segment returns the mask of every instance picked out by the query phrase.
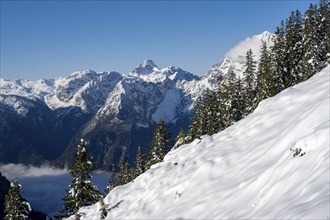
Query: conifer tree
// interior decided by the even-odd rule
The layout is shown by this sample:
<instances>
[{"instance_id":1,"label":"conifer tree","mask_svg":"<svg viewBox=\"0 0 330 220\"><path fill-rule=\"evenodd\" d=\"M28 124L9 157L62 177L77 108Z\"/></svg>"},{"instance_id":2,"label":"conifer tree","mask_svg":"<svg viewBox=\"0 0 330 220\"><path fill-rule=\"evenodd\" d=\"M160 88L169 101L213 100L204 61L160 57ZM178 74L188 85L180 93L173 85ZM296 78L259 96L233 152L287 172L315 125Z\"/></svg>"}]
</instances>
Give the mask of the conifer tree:
<instances>
[{"instance_id":1,"label":"conifer tree","mask_svg":"<svg viewBox=\"0 0 330 220\"><path fill-rule=\"evenodd\" d=\"M120 180L120 185L123 185L129 182L130 182L131 178L130 179L129 165L127 157L126 158L125 154L122 154L121 158L120 159L119 165L120 169L120 173L119 176L120 174L119 182Z\"/></svg>"},{"instance_id":2,"label":"conifer tree","mask_svg":"<svg viewBox=\"0 0 330 220\"><path fill-rule=\"evenodd\" d=\"M21 186L18 182L18 181L13 182L15 183L11 183L9 190L6 196L5 195L4 206L5 206L4 211L5 213L4 220L21 220L28 219L30 211L31 212L32 211L29 203L24 201L23 200L20 194Z\"/></svg>"},{"instance_id":3,"label":"conifer tree","mask_svg":"<svg viewBox=\"0 0 330 220\"><path fill-rule=\"evenodd\" d=\"M286 88L296 84L299 82L302 75L302 60L303 52L302 39L303 35L302 26L302 16L299 10L295 10L297 11L292 11L290 16L286 22L286 36L285 34L286 42L286 67L287 71L285 73L283 80Z\"/></svg>"},{"instance_id":4,"label":"conifer tree","mask_svg":"<svg viewBox=\"0 0 330 220\"><path fill-rule=\"evenodd\" d=\"M256 95L257 103L258 103L263 100L274 95L275 95L275 84L272 73L271 62L271 58L265 42L264 41L261 47L261 52L258 69L257 80L257 88Z\"/></svg>"},{"instance_id":5,"label":"conifer tree","mask_svg":"<svg viewBox=\"0 0 330 220\"><path fill-rule=\"evenodd\" d=\"M203 120L205 123L205 124L200 126L202 126L202 135L206 134L211 135L212 135L218 131L217 120L216 121L217 113L217 104L216 93L212 92L211 91L207 89L204 95L202 103L203 103L203 110L205 119Z\"/></svg>"},{"instance_id":6,"label":"conifer tree","mask_svg":"<svg viewBox=\"0 0 330 220\"><path fill-rule=\"evenodd\" d=\"M327 59L329 63L330 61L330 2L327 0L320 0L319 3L318 11L317 16L317 25L318 37L320 41L319 49L320 49L321 58L321 62L320 67L322 68L326 65Z\"/></svg>"},{"instance_id":7,"label":"conifer tree","mask_svg":"<svg viewBox=\"0 0 330 220\"><path fill-rule=\"evenodd\" d=\"M91 158L88 156L85 145L85 141L81 138L81 142L78 146L75 160L74 165L70 173L72 177L72 181L67 192L67 194L64 199L64 203L59 216L57 216L61 218L70 216L76 213L82 206L86 206L91 205L99 201L102 196L100 192L98 191L97 187L92 184L90 180L92 178L91 173L93 171L94 165L91 161Z\"/></svg>"},{"instance_id":8,"label":"conifer tree","mask_svg":"<svg viewBox=\"0 0 330 220\"><path fill-rule=\"evenodd\" d=\"M195 112L191 123L189 127L188 140L188 141L192 141L197 138L201 138L202 135L206 134L206 119L204 105L203 101L202 96L199 96L194 106Z\"/></svg>"},{"instance_id":9,"label":"conifer tree","mask_svg":"<svg viewBox=\"0 0 330 220\"><path fill-rule=\"evenodd\" d=\"M234 92L234 88L236 80L236 76L234 72L231 70L229 70L228 75L228 79L227 81L223 80L220 84L218 91L218 95L220 100L219 109L220 116L223 129L228 127L232 124L234 123L234 118L232 112L232 103Z\"/></svg>"},{"instance_id":10,"label":"conifer tree","mask_svg":"<svg viewBox=\"0 0 330 220\"><path fill-rule=\"evenodd\" d=\"M253 58L253 53L251 49L247 51L247 52L245 60L245 69L243 73L244 77L243 86L244 93L243 91L244 107L244 112L243 116L245 116L252 112L256 107L255 92L256 83L256 79L255 72L256 64Z\"/></svg>"},{"instance_id":11,"label":"conifer tree","mask_svg":"<svg viewBox=\"0 0 330 220\"><path fill-rule=\"evenodd\" d=\"M303 64L304 80L308 79L318 71L320 70L320 66L322 57L322 53L319 47L320 45L320 41L318 37L317 20L317 6L313 4L310 4L309 9L306 11L305 16L304 27L303 32L304 30L303 44L304 50L305 52L303 58Z\"/></svg>"},{"instance_id":12,"label":"conifer tree","mask_svg":"<svg viewBox=\"0 0 330 220\"><path fill-rule=\"evenodd\" d=\"M242 86L242 82L240 78L238 78L233 86L234 86L233 94L233 98L231 106L231 112L234 122L236 122L242 119L243 117L244 106L244 102L242 94L243 91Z\"/></svg>"},{"instance_id":13,"label":"conifer tree","mask_svg":"<svg viewBox=\"0 0 330 220\"><path fill-rule=\"evenodd\" d=\"M162 161L164 157L167 150L169 144L169 140L166 126L165 122L161 119L157 124L154 132L153 135L152 141L148 152L148 156L146 165L146 169L149 169L152 165Z\"/></svg>"},{"instance_id":14,"label":"conifer tree","mask_svg":"<svg viewBox=\"0 0 330 220\"><path fill-rule=\"evenodd\" d=\"M105 194L108 194L111 190L117 186L117 181L116 177L115 168L114 164L112 164L111 175L110 179L109 184L106 188L105 190Z\"/></svg>"},{"instance_id":15,"label":"conifer tree","mask_svg":"<svg viewBox=\"0 0 330 220\"><path fill-rule=\"evenodd\" d=\"M185 141L185 136L186 136L184 131L181 129L180 130L180 131L176 138L176 141L175 148L177 148L182 145L185 144L186 140Z\"/></svg>"},{"instance_id":16,"label":"conifer tree","mask_svg":"<svg viewBox=\"0 0 330 220\"><path fill-rule=\"evenodd\" d=\"M138 176L144 172L144 164L142 151L140 147L138 147L137 155L136 156L135 163L134 178L138 177Z\"/></svg>"},{"instance_id":17,"label":"conifer tree","mask_svg":"<svg viewBox=\"0 0 330 220\"><path fill-rule=\"evenodd\" d=\"M271 58L272 70L272 74L274 81L275 95L285 89L284 81L283 80L286 73L287 75L286 60L286 53L285 49L286 49L285 43L286 45L285 38L284 22L283 19L280 26L276 28L275 35L273 39L273 45L271 48Z\"/></svg>"}]
</instances>

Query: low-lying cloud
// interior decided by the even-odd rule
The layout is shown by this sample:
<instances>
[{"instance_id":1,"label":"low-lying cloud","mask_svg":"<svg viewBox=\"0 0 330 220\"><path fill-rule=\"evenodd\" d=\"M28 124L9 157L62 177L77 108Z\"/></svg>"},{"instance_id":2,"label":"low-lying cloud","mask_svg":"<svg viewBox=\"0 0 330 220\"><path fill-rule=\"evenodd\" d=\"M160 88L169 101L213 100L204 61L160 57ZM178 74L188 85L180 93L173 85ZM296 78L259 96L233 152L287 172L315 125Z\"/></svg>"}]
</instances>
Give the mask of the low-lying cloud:
<instances>
[{"instance_id":1,"label":"low-lying cloud","mask_svg":"<svg viewBox=\"0 0 330 220\"><path fill-rule=\"evenodd\" d=\"M13 181L18 178L23 190L21 192L23 197L28 200L34 209L44 212L52 216L58 213L62 206L63 202L62 200L66 194L66 190L71 182L71 176L68 170L64 169L64 170L48 166L35 167L33 166L28 166L21 164L7 164L3 165L0 165L0 171L5 177L11 181ZM110 173L102 171L95 171L93 174L92 182L97 186L102 194L109 181Z\"/></svg>"},{"instance_id":2,"label":"low-lying cloud","mask_svg":"<svg viewBox=\"0 0 330 220\"><path fill-rule=\"evenodd\" d=\"M26 177L33 177L49 175L52 176L61 175L69 172L68 171L67 169L60 169L52 167L45 165L38 167L30 166L32 165L16 164L11 163L9 164L1 164L0 166L0 170L1 172L8 180L13 181L16 179L20 179Z\"/></svg>"}]
</instances>

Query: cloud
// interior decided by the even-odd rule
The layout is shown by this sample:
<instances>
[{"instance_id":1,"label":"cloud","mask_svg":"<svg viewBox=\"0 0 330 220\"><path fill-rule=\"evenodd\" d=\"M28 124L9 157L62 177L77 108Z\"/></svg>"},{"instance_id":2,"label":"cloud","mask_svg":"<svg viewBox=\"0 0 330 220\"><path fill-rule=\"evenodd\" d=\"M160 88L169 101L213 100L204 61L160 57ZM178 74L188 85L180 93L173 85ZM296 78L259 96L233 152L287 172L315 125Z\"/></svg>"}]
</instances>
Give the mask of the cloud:
<instances>
[{"instance_id":1,"label":"cloud","mask_svg":"<svg viewBox=\"0 0 330 220\"><path fill-rule=\"evenodd\" d=\"M38 167L30 166L32 165L16 164L11 163L9 164L1 164L0 166L0 170L3 175L8 179L12 181L16 179L20 179L24 177L28 177L47 176L61 175L69 172L65 169L60 169L52 167L45 165Z\"/></svg>"},{"instance_id":2,"label":"cloud","mask_svg":"<svg viewBox=\"0 0 330 220\"><path fill-rule=\"evenodd\" d=\"M66 194L66 190L71 182L71 176L68 170L63 170L48 166L34 167L21 164L7 164L0 166L1 173L11 181L12 181L18 178L22 187L21 195L29 201L33 209L44 212L51 216L53 216L58 213L62 206L63 202L62 200ZM94 171L92 181L99 189L103 194L103 192L109 181L110 173L103 171Z\"/></svg>"}]
</instances>

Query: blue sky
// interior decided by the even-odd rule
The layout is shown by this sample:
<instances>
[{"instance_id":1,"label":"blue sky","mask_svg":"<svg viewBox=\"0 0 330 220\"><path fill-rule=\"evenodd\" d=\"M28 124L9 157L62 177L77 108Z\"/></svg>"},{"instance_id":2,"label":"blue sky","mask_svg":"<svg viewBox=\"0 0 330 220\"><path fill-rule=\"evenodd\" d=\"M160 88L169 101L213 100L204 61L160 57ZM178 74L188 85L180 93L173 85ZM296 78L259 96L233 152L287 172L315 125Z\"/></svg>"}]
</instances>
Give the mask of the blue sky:
<instances>
[{"instance_id":1,"label":"blue sky","mask_svg":"<svg viewBox=\"0 0 330 220\"><path fill-rule=\"evenodd\" d=\"M54 78L60 76L66 76L75 71L90 69L96 71L117 71L124 74L129 72L145 59L150 58L160 67L174 65L198 75L205 74L212 65L222 59L226 51L245 38L266 31L273 32L282 19L287 18L292 10L299 9L302 13L307 9L310 2L317 3L317 1L289 1L284 0L272 1L239 1L235 0L229 1L5 1L1 0L1 33L0 44L1 60L0 77L7 79L29 79Z\"/></svg>"}]
</instances>

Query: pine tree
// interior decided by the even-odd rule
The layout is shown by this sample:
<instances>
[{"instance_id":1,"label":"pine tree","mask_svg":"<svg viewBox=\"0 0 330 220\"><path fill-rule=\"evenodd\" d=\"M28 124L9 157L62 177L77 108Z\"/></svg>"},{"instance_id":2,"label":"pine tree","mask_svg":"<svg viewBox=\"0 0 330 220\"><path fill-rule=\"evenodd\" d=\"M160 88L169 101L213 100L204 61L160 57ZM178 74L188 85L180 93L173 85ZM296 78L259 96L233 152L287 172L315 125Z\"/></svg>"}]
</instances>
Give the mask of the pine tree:
<instances>
[{"instance_id":1,"label":"pine tree","mask_svg":"<svg viewBox=\"0 0 330 220\"><path fill-rule=\"evenodd\" d=\"M305 16L304 27L303 32L304 30L303 43L304 50L305 52L303 58L303 64L304 80L308 79L309 78L314 75L317 71L319 71L321 67L320 67L322 59L322 52L320 48L320 40L318 35L317 22L317 6L312 4L310 4L309 9L306 11Z\"/></svg>"},{"instance_id":2,"label":"pine tree","mask_svg":"<svg viewBox=\"0 0 330 220\"><path fill-rule=\"evenodd\" d=\"M15 183L11 183L9 190L6 196L5 197L4 204L5 208L4 210L5 214L4 219L7 220L21 220L28 219L29 213L32 211L29 203L24 201L23 200L20 194L21 186L18 182L18 181L13 182Z\"/></svg>"},{"instance_id":3,"label":"pine tree","mask_svg":"<svg viewBox=\"0 0 330 220\"><path fill-rule=\"evenodd\" d=\"M153 135L152 141L148 152L148 159L146 165L146 169L149 169L152 165L162 161L169 145L169 140L166 126L165 122L161 119L157 124L154 132Z\"/></svg>"},{"instance_id":4,"label":"pine tree","mask_svg":"<svg viewBox=\"0 0 330 220\"><path fill-rule=\"evenodd\" d=\"M180 130L180 131L176 138L176 143L174 148L177 148L182 145L185 144L186 140L185 141L185 136L186 136L184 131L181 129Z\"/></svg>"},{"instance_id":5,"label":"pine tree","mask_svg":"<svg viewBox=\"0 0 330 220\"><path fill-rule=\"evenodd\" d=\"M194 139L201 138L202 135L206 134L206 119L204 105L203 101L202 96L199 96L194 106L195 112L191 123L189 127L188 138L187 136L188 141L193 141Z\"/></svg>"},{"instance_id":6,"label":"pine tree","mask_svg":"<svg viewBox=\"0 0 330 220\"><path fill-rule=\"evenodd\" d=\"M217 116L217 106L216 93L212 92L211 91L207 89L205 92L202 103L203 103L203 116L206 118L203 120L205 123L205 124L200 126L204 127L202 129L202 135L209 134L207 135L212 135L216 133L218 130L217 122L215 119Z\"/></svg>"},{"instance_id":7,"label":"pine tree","mask_svg":"<svg viewBox=\"0 0 330 220\"><path fill-rule=\"evenodd\" d=\"M99 201L102 196L100 192L98 191L97 187L92 184L89 180L92 178L91 173L93 170L94 166L90 158L87 153L85 146L85 141L82 139L80 144L78 146L77 152L73 168L70 172L72 179L71 186L70 184L66 197L62 200L64 200L64 204L60 212L61 214L57 217L66 217L75 214L82 206L86 206L91 205ZM76 216L77 218L80 216Z\"/></svg>"},{"instance_id":8,"label":"pine tree","mask_svg":"<svg viewBox=\"0 0 330 220\"><path fill-rule=\"evenodd\" d=\"M286 36L285 34L286 42L286 67L287 71L285 73L283 80L286 88L293 85L297 84L301 80L302 74L302 59L303 53L302 38L303 34L302 27L303 22L302 21L302 16L299 10L295 10L297 11L292 11L290 16L286 22Z\"/></svg>"},{"instance_id":9,"label":"pine tree","mask_svg":"<svg viewBox=\"0 0 330 220\"><path fill-rule=\"evenodd\" d=\"M106 188L105 190L105 194L108 194L111 190L117 186L117 181L116 177L115 168L114 164L112 164L111 175L110 179L109 184Z\"/></svg>"},{"instance_id":10,"label":"pine tree","mask_svg":"<svg viewBox=\"0 0 330 220\"><path fill-rule=\"evenodd\" d=\"M256 66L255 62L253 58L253 53L251 49L247 51L245 62L245 69L243 73L244 77L243 86L244 93L243 91L244 107L244 112L243 116L245 116L251 113L256 107L255 93L256 81L255 70Z\"/></svg>"},{"instance_id":11,"label":"pine tree","mask_svg":"<svg viewBox=\"0 0 330 220\"><path fill-rule=\"evenodd\" d=\"M138 147L138 149L135 161L134 178L138 177L138 176L144 172L144 164L142 151L140 147Z\"/></svg>"},{"instance_id":12,"label":"pine tree","mask_svg":"<svg viewBox=\"0 0 330 220\"><path fill-rule=\"evenodd\" d=\"M284 77L287 73L286 62L286 48L284 24L284 23L283 19L280 26L276 28L275 35L273 39L273 45L271 48L271 58L272 74L274 83L275 93L276 94L280 92L285 89L284 80L283 82Z\"/></svg>"},{"instance_id":13,"label":"pine tree","mask_svg":"<svg viewBox=\"0 0 330 220\"><path fill-rule=\"evenodd\" d=\"M228 127L234 123L234 117L232 113L232 104L234 93L236 80L236 76L234 72L231 70L229 70L228 75L228 79L227 81L223 80L220 84L218 91L218 95L220 100L219 109L220 116L223 129Z\"/></svg>"},{"instance_id":14,"label":"pine tree","mask_svg":"<svg viewBox=\"0 0 330 220\"><path fill-rule=\"evenodd\" d=\"M267 47L265 42L264 41L261 47L261 52L258 69L257 76L257 88L256 95L257 103L258 103L263 100L274 95L275 95L275 84L272 73L271 62L271 58Z\"/></svg>"},{"instance_id":15,"label":"pine tree","mask_svg":"<svg viewBox=\"0 0 330 220\"><path fill-rule=\"evenodd\" d=\"M320 0L318 10L316 22L317 22L317 26L318 38L320 42L319 49L320 49L321 61L320 68L323 68L326 64L326 62L330 62L330 4L328 0Z\"/></svg>"},{"instance_id":16,"label":"pine tree","mask_svg":"<svg viewBox=\"0 0 330 220\"><path fill-rule=\"evenodd\" d=\"M233 93L233 98L231 106L231 112L234 122L236 122L242 119L243 117L244 106L244 102L242 94L243 91L242 86L242 82L240 78L238 78L233 86L234 86Z\"/></svg>"},{"instance_id":17,"label":"pine tree","mask_svg":"<svg viewBox=\"0 0 330 220\"><path fill-rule=\"evenodd\" d=\"M125 154L122 154L122 155L120 159L119 165L120 169L120 177L119 179L120 185L123 185L129 182L130 182L131 178L130 179L129 165L127 157L126 158Z\"/></svg>"}]
</instances>

